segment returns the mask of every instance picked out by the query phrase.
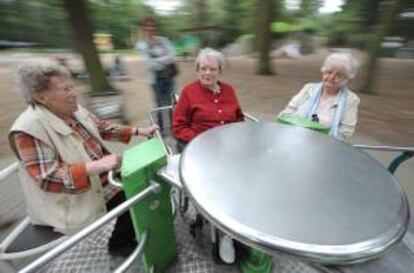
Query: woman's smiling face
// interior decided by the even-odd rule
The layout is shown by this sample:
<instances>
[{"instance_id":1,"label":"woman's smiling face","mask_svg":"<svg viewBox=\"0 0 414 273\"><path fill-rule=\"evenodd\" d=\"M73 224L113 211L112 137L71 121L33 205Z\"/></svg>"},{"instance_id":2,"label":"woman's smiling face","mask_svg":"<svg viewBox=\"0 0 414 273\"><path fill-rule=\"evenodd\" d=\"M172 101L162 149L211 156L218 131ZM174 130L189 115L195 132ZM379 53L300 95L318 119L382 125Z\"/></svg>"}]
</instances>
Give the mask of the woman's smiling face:
<instances>
[{"instance_id":1,"label":"woman's smiling face","mask_svg":"<svg viewBox=\"0 0 414 273\"><path fill-rule=\"evenodd\" d=\"M199 63L198 68L197 74L202 86L209 88L210 88L214 87L217 83L220 77L220 66L219 62L216 58L210 57L205 57L207 58L202 58Z\"/></svg>"}]
</instances>

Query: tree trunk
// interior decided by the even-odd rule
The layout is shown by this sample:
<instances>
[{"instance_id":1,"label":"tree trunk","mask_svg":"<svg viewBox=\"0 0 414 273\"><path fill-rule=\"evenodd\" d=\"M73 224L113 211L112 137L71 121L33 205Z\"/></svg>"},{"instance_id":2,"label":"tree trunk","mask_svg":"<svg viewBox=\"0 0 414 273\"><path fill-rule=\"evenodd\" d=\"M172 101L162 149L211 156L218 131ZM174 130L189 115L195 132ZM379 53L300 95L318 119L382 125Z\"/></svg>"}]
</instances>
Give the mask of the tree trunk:
<instances>
[{"instance_id":1,"label":"tree trunk","mask_svg":"<svg viewBox=\"0 0 414 273\"><path fill-rule=\"evenodd\" d=\"M83 0L62 0L63 7L67 13L73 36L73 43L77 52L82 55L86 69L89 75L89 79L92 86L91 94L96 94L109 92L113 92L114 88L109 83L107 79L98 55L98 53L93 43L93 27L88 17L87 1Z\"/></svg>"},{"instance_id":2,"label":"tree trunk","mask_svg":"<svg viewBox=\"0 0 414 273\"><path fill-rule=\"evenodd\" d=\"M360 90L361 93L371 94L375 93L377 75L378 71L378 58L380 54L381 50L381 44L384 37L389 34L392 29L395 20L403 5L404 0L384 0L381 4L379 15L378 26L377 30L373 37L368 46L368 56L367 60L365 64L366 71L366 75L364 80L364 84Z\"/></svg>"},{"instance_id":3,"label":"tree trunk","mask_svg":"<svg viewBox=\"0 0 414 273\"><path fill-rule=\"evenodd\" d=\"M270 24L272 20L273 10L273 0L257 0L257 8L256 12L257 20L257 47L259 55L258 65L257 70L257 74L262 75L274 75L273 71L270 58L269 52L271 48L271 41L272 43L271 35Z\"/></svg>"},{"instance_id":4,"label":"tree trunk","mask_svg":"<svg viewBox=\"0 0 414 273\"><path fill-rule=\"evenodd\" d=\"M206 32L202 30L202 28L207 26L207 5L206 0L198 0L197 2L198 22L198 28L199 28L198 32L198 36L200 40L200 47L203 48L207 46L208 46L208 42L206 39Z\"/></svg>"}]
</instances>

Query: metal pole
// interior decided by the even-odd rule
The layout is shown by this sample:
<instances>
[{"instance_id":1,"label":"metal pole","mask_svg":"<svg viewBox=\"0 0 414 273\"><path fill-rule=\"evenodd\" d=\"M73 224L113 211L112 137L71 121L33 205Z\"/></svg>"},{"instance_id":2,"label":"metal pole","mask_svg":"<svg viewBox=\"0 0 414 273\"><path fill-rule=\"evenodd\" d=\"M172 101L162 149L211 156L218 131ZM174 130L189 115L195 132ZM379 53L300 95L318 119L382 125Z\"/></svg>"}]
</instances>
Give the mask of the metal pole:
<instances>
[{"instance_id":1,"label":"metal pole","mask_svg":"<svg viewBox=\"0 0 414 273\"><path fill-rule=\"evenodd\" d=\"M118 181L113 177L114 173L113 169L112 171L111 169L108 173L108 180L110 184L116 187L121 188L122 188L122 183Z\"/></svg>"},{"instance_id":2,"label":"metal pole","mask_svg":"<svg viewBox=\"0 0 414 273\"><path fill-rule=\"evenodd\" d=\"M259 122L259 119L258 119L252 115L246 112L243 113L245 117L254 122Z\"/></svg>"},{"instance_id":3,"label":"metal pole","mask_svg":"<svg viewBox=\"0 0 414 273\"><path fill-rule=\"evenodd\" d=\"M167 155L172 155L172 154L167 147L167 146L164 141L159 130L158 129L155 133L156 137L161 141L163 148ZM172 109L172 106L162 106L164 107L159 107L154 110L149 111L149 117L151 124L156 124L152 116L152 112L155 112L163 110Z\"/></svg>"},{"instance_id":4,"label":"metal pole","mask_svg":"<svg viewBox=\"0 0 414 273\"><path fill-rule=\"evenodd\" d=\"M413 157L414 153L412 152L403 152L392 161L389 166L388 169L392 175L393 174L394 174L397 169L401 163L402 164L405 161Z\"/></svg>"},{"instance_id":5,"label":"metal pole","mask_svg":"<svg viewBox=\"0 0 414 273\"><path fill-rule=\"evenodd\" d=\"M19 273L25 273L34 272L42 267L46 264L51 260L60 255L65 251L70 248L74 245L82 240L89 235L121 214L137 203L156 191L161 187L158 183L153 183L141 192L135 196L121 204L90 225L84 228L64 242L48 252L19 271Z\"/></svg>"},{"instance_id":6,"label":"metal pole","mask_svg":"<svg viewBox=\"0 0 414 273\"><path fill-rule=\"evenodd\" d=\"M363 149L376 150L388 151L401 152L414 152L414 147L404 147L390 146L372 145L355 144L354 147Z\"/></svg>"},{"instance_id":7,"label":"metal pole","mask_svg":"<svg viewBox=\"0 0 414 273\"><path fill-rule=\"evenodd\" d=\"M180 180L178 180L173 176L166 172L164 172L158 171L157 174L159 176L165 181L169 183L172 186L180 190L180 191L183 190L183 187Z\"/></svg>"},{"instance_id":8,"label":"metal pole","mask_svg":"<svg viewBox=\"0 0 414 273\"><path fill-rule=\"evenodd\" d=\"M184 189L183 188L179 175L179 160L181 156L179 155L175 155L173 156L168 156L167 159L167 165L163 167L162 167L157 171L157 175L174 187L180 190L180 191Z\"/></svg>"},{"instance_id":9,"label":"metal pole","mask_svg":"<svg viewBox=\"0 0 414 273\"><path fill-rule=\"evenodd\" d=\"M136 260L143 250L145 246L146 242L148 238L148 231L145 231L140 238L140 242L138 246L128 258L113 272L116 273L122 273L129 269L134 261Z\"/></svg>"},{"instance_id":10,"label":"metal pole","mask_svg":"<svg viewBox=\"0 0 414 273\"><path fill-rule=\"evenodd\" d=\"M17 172L18 168L18 164L16 161L0 171L0 181L6 178L16 172Z\"/></svg>"}]
</instances>

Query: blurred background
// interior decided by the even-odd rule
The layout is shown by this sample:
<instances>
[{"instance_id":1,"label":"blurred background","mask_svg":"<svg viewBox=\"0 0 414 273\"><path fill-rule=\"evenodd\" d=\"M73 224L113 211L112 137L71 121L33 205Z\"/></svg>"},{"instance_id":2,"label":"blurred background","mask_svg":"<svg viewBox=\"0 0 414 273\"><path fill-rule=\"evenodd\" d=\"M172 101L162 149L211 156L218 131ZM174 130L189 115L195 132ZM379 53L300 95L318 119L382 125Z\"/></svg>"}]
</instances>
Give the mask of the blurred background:
<instances>
[{"instance_id":1,"label":"blurred background","mask_svg":"<svg viewBox=\"0 0 414 273\"><path fill-rule=\"evenodd\" d=\"M193 60L199 49L208 46L219 49L225 54L227 64L223 77L235 87L243 109L265 120L272 120L304 83L320 81L320 67L327 54L336 51L350 51L360 62L360 72L352 83L352 88L361 98L358 127L353 142L368 144L390 144L414 147L414 0L345 0L341 1L307 0L105 0L0 0L0 167L4 167L15 160L8 146L7 133L13 121L26 106L15 87L13 73L16 66L28 60L48 58L55 59L68 67L76 79L84 104L101 117L115 119L125 123L141 124L146 122L148 110L153 107L152 91L146 81L144 59L133 48L139 36L138 20L145 16L153 16L157 19L159 34L168 38L175 44L180 72L176 84L176 92L179 93L184 84L195 79ZM401 167L403 176L401 180L410 196L414 196L413 168L406 165ZM2 212L0 219L7 220L9 216Z\"/></svg>"}]
</instances>

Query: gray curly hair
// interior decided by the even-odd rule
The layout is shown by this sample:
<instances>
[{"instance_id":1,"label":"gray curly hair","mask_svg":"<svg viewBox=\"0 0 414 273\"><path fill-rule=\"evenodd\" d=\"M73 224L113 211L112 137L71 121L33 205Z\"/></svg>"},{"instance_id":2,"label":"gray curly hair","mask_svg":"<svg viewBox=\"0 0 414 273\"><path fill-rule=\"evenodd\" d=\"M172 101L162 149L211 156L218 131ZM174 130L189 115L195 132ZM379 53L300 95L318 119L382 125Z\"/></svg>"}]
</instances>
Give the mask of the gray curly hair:
<instances>
[{"instance_id":1,"label":"gray curly hair","mask_svg":"<svg viewBox=\"0 0 414 273\"><path fill-rule=\"evenodd\" d=\"M49 61L35 61L24 64L18 67L16 71L15 76L16 83L21 93L27 104L34 105L36 102L35 98L37 93L41 92L49 87L51 77L58 76L71 77L71 74L67 68L61 65L56 62L48 60Z\"/></svg>"},{"instance_id":2,"label":"gray curly hair","mask_svg":"<svg viewBox=\"0 0 414 273\"><path fill-rule=\"evenodd\" d=\"M213 58L217 60L219 64L219 68L220 72L222 72L224 68L224 58L222 53L218 51L208 47L205 48L200 50L195 62L196 69L198 72L200 64L200 63L202 59L211 58Z\"/></svg>"}]
</instances>

